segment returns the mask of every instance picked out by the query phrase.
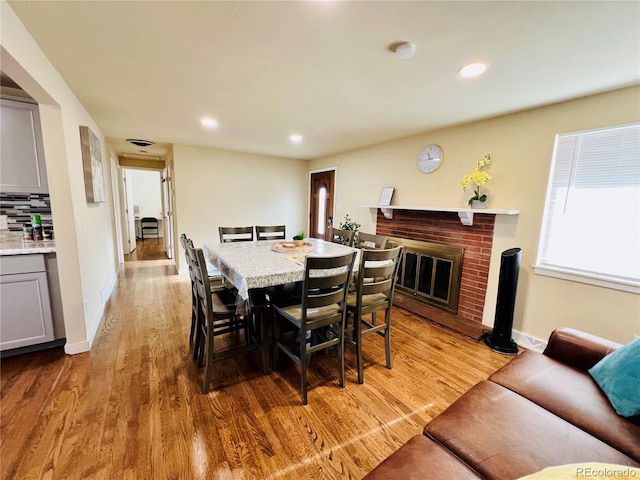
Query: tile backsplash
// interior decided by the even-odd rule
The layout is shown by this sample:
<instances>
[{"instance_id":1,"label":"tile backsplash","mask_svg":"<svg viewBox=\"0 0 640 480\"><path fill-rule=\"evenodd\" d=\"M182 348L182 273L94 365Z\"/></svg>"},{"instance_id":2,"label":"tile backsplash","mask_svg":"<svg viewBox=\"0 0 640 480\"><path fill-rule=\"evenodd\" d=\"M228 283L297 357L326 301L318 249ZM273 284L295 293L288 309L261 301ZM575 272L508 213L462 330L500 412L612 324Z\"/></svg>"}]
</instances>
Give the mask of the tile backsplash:
<instances>
[{"instance_id":1,"label":"tile backsplash","mask_svg":"<svg viewBox=\"0 0 640 480\"><path fill-rule=\"evenodd\" d=\"M9 231L22 231L23 224L31 224L31 215L36 214L41 215L43 225L52 225L51 206L49 194L6 193L0 193L0 215L6 215L8 227Z\"/></svg>"}]
</instances>

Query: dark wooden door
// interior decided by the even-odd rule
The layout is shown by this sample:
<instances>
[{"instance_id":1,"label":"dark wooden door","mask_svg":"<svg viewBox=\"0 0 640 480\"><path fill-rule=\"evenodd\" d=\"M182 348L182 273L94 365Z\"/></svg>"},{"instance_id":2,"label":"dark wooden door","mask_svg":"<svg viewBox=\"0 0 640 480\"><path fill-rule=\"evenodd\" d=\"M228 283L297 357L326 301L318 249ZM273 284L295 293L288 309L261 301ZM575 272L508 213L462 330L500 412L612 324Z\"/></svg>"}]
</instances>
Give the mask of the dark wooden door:
<instances>
[{"instance_id":1,"label":"dark wooden door","mask_svg":"<svg viewBox=\"0 0 640 480\"><path fill-rule=\"evenodd\" d=\"M311 174L310 192L310 217L309 236L321 239L330 240L330 229L332 225L334 191L335 171L330 171L320 172Z\"/></svg>"}]
</instances>

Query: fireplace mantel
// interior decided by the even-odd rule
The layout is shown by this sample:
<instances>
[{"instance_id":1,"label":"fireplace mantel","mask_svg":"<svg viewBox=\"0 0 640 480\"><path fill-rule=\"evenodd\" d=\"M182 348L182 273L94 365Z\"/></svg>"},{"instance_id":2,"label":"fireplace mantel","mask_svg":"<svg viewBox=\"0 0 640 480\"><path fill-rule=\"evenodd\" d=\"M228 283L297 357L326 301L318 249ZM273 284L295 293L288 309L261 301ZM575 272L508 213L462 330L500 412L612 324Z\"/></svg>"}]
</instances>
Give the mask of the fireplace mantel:
<instances>
[{"instance_id":1,"label":"fireplace mantel","mask_svg":"<svg viewBox=\"0 0 640 480\"><path fill-rule=\"evenodd\" d=\"M433 207L411 206L400 206L366 205L360 205L361 208L380 209L386 219L393 219L393 210L411 210L422 211L445 212L453 212L457 213L462 224L466 226L472 226L474 214L510 215L518 215L520 210L492 209L453 208Z\"/></svg>"}]
</instances>

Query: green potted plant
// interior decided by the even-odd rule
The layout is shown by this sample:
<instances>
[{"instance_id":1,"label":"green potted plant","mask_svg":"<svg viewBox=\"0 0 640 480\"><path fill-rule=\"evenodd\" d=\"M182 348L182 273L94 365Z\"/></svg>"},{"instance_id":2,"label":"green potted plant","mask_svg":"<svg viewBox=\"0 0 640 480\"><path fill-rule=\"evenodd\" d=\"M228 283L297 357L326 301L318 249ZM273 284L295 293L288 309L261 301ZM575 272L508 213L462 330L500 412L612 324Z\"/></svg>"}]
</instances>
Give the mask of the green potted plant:
<instances>
[{"instance_id":1,"label":"green potted plant","mask_svg":"<svg viewBox=\"0 0 640 480\"><path fill-rule=\"evenodd\" d=\"M362 225L349 217L349 214L346 214L344 220L339 224L339 228L343 230L354 231L354 242L357 238L358 234L360 226ZM342 237L345 241L344 237Z\"/></svg>"},{"instance_id":2,"label":"green potted plant","mask_svg":"<svg viewBox=\"0 0 640 480\"><path fill-rule=\"evenodd\" d=\"M304 245L304 240L306 236L304 231L300 231L298 234L293 237L293 243L297 246L299 247Z\"/></svg>"},{"instance_id":3,"label":"green potted plant","mask_svg":"<svg viewBox=\"0 0 640 480\"><path fill-rule=\"evenodd\" d=\"M463 190L472 189L475 195L468 200L468 205L473 208L486 208L487 194L480 194L480 186L486 184L491 177L485 170L491 163L491 158L490 154L486 154L474 167L471 174L465 175L461 183Z\"/></svg>"}]
</instances>

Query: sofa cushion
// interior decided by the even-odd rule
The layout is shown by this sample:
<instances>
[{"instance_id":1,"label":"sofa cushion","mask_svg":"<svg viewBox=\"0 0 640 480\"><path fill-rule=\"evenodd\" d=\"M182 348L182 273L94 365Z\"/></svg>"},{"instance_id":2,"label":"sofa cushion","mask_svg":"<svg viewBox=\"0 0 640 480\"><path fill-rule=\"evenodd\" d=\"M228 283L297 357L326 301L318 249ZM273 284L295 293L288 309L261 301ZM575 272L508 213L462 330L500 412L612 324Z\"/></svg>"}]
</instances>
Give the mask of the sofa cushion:
<instances>
[{"instance_id":1,"label":"sofa cushion","mask_svg":"<svg viewBox=\"0 0 640 480\"><path fill-rule=\"evenodd\" d=\"M598 386L588 374L554 359L534 352L525 351L496 372L488 379L517 393L578 427L640 462L640 426L618 415Z\"/></svg>"},{"instance_id":2,"label":"sofa cushion","mask_svg":"<svg viewBox=\"0 0 640 480\"><path fill-rule=\"evenodd\" d=\"M548 466L572 463L597 462L617 464L638 467L640 464L617 450L518 394L493 382L483 381L476 385L424 428L425 433L472 467L479 474L486 479L507 480L534 473Z\"/></svg>"},{"instance_id":3,"label":"sofa cushion","mask_svg":"<svg viewBox=\"0 0 640 480\"><path fill-rule=\"evenodd\" d=\"M417 435L411 439L368 474L362 480L380 480L384 479L403 480L423 480L427 478L431 480L477 480L481 478L455 456L430 439L423 435Z\"/></svg>"},{"instance_id":4,"label":"sofa cushion","mask_svg":"<svg viewBox=\"0 0 640 480\"><path fill-rule=\"evenodd\" d=\"M603 391L613 406L617 413L625 417L640 416L640 339L636 339L618 350L606 356L588 371Z\"/></svg>"}]
</instances>

